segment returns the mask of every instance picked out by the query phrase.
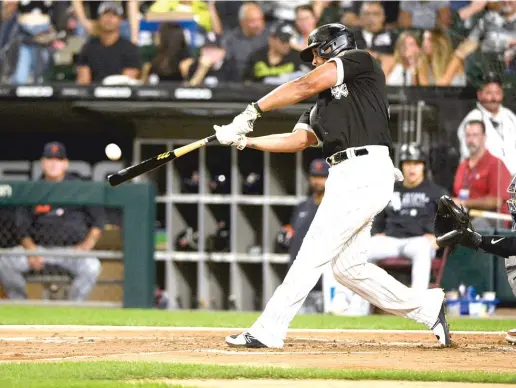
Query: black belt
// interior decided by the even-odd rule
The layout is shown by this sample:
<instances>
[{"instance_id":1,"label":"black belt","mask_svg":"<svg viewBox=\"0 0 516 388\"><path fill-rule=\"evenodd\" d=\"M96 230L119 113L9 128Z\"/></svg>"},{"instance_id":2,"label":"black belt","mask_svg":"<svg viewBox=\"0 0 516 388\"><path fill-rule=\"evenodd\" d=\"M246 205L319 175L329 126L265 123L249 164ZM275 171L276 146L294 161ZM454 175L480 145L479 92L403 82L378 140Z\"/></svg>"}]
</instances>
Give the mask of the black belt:
<instances>
[{"instance_id":1,"label":"black belt","mask_svg":"<svg viewBox=\"0 0 516 388\"><path fill-rule=\"evenodd\" d=\"M345 151L341 151L337 152L331 156L326 159L328 163L332 166L333 166L346 160L349 159L348 153L345 149ZM358 149L354 149L349 151L355 156L362 156L370 154L366 148L360 148Z\"/></svg>"}]
</instances>

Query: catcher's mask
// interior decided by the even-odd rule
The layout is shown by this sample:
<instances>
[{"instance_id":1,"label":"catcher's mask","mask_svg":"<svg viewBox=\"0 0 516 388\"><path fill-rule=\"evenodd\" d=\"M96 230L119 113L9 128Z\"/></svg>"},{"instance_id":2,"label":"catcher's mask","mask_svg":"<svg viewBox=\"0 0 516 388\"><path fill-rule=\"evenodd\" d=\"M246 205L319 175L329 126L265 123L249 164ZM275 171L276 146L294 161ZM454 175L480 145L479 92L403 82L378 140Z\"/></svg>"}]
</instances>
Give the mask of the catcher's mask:
<instances>
[{"instance_id":1,"label":"catcher's mask","mask_svg":"<svg viewBox=\"0 0 516 388\"><path fill-rule=\"evenodd\" d=\"M516 175L512 180L510 184L507 189L508 193L510 193L511 198L510 199L506 201L508 205L509 211L512 217L513 221L512 227L511 229L512 231L516 231Z\"/></svg>"}]
</instances>

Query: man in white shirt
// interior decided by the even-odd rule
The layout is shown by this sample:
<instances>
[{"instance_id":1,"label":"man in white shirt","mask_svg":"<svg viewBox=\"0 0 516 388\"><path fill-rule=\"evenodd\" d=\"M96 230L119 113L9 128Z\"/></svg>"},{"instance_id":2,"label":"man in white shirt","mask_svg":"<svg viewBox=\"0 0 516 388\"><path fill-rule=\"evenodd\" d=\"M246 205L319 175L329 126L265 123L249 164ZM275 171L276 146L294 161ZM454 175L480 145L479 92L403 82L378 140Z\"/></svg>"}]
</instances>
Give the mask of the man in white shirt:
<instances>
[{"instance_id":1,"label":"man in white shirt","mask_svg":"<svg viewBox=\"0 0 516 388\"><path fill-rule=\"evenodd\" d=\"M468 113L459 126L457 134L460 144L461 161L469 157L469 151L466 144L465 135L465 124L472 120L479 120L484 122L486 130L486 148L490 153L504 162L512 177L516 174L516 115L508 108L502 106L503 96L503 91L500 78L493 73L489 73L484 83L479 89L477 93L477 107Z\"/></svg>"}]
</instances>

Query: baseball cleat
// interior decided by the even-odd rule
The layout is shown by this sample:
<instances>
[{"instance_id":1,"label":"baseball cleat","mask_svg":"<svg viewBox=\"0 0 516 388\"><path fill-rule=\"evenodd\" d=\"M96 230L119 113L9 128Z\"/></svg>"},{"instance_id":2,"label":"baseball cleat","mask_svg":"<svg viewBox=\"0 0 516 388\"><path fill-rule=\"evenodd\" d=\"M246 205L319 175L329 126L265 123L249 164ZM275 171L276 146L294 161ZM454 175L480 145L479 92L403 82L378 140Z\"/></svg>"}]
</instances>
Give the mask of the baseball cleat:
<instances>
[{"instance_id":1,"label":"baseball cleat","mask_svg":"<svg viewBox=\"0 0 516 388\"><path fill-rule=\"evenodd\" d=\"M230 346L235 347L260 348L264 348L268 347L258 340L253 336L247 332L241 334L235 335L230 335L225 338L226 343Z\"/></svg>"},{"instance_id":2,"label":"baseball cleat","mask_svg":"<svg viewBox=\"0 0 516 388\"><path fill-rule=\"evenodd\" d=\"M506 339L507 342L512 345L516 345L516 329L512 329L507 332Z\"/></svg>"},{"instance_id":3,"label":"baseball cleat","mask_svg":"<svg viewBox=\"0 0 516 388\"><path fill-rule=\"evenodd\" d=\"M438 340L443 347L448 347L452 345L451 337L449 330L449 326L446 319L445 310L445 302L443 301L438 317L435 323L432 328L432 330Z\"/></svg>"}]
</instances>

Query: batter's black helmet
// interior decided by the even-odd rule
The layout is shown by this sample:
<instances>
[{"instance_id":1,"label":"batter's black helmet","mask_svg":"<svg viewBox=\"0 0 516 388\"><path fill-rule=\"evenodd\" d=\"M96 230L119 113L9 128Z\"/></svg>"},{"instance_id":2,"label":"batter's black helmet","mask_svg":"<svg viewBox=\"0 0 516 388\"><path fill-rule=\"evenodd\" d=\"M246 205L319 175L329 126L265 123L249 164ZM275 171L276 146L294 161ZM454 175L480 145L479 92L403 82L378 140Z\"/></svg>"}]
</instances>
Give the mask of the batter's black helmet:
<instances>
[{"instance_id":1,"label":"batter's black helmet","mask_svg":"<svg viewBox=\"0 0 516 388\"><path fill-rule=\"evenodd\" d=\"M418 145L410 144L405 144L401 146L400 155L400 163L404 162L405 161L420 161L426 163L426 156Z\"/></svg>"},{"instance_id":2,"label":"batter's black helmet","mask_svg":"<svg viewBox=\"0 0 516 388\"><path fill-rule=\"evenodd\" d=\"M309 35L308 46L300 52L301 59L305 62L312 62L313 58L312 48L317 48L318 54L320 57L328 59L336 56L340 53L346 50L356 49L357 47L353 33L348 28L341 24L337 23L331 23L322 26L316 29Z\"/></svg>"}]
</instances>

